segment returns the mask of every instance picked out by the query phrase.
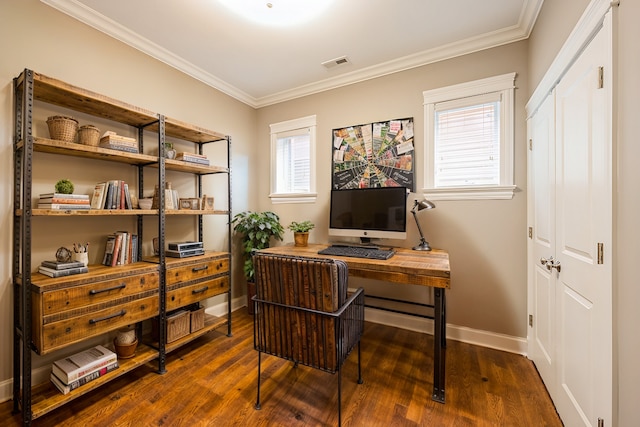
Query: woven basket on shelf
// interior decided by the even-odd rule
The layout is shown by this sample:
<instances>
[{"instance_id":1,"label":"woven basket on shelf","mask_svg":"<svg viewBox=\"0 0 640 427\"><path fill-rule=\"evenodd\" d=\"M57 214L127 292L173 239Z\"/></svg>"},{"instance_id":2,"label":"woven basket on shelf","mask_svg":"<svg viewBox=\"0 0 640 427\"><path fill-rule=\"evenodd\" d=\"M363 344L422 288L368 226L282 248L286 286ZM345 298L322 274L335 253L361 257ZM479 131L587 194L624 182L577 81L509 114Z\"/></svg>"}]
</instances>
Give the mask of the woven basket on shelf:
<instances>
[{"instance_id":1,"label":"woven basket on shelf","mask_svg":"<svg viewBox=\"0 0 640 427\"><path fill-rule=\"evenodd\" d=\"M100 133L99 129L94 126L90 125L84 125L79 127L78 131L78 143L91 146L98 146L100 139Z\"/></svg>"},{"instance_id":2,"label":"woven basket on shelf","mask_svg":"<svg viewBox=\"0 0 640 427\"><path fill-rule=\"evenodd\" d=\"M51 139L64 141L67 142L74 142L78 127L78 121L72 118L63 116L52 116L47 119L47 123Z\"/></svg>"}]
</instances>

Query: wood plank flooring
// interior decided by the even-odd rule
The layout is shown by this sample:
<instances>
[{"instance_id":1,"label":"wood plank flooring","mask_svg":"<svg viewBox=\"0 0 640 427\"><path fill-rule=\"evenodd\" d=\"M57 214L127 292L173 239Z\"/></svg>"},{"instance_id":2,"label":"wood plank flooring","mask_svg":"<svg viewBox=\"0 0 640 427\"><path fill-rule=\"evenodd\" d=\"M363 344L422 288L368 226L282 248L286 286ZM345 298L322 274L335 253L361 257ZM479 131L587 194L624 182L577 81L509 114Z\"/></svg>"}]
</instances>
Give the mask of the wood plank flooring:
<instances>
[{"instance_id":1,"label":"wood plank flooring","mask_svg":"<svg viewBox=\"0 0 640 427\"><path fill-rule=\"evenodd\" d=\"M34 421L33 426L337 426L337 376L301 366L294 368L291 363L264 354L262 360L262 410L254 410L256 395L257 353L253 348L253 319L243 309L233 313L233 337L227 337L225 328L202 337L187 346L167 354L167 374L160 375L155 372L157 364L150 363ZM342 414L344 426L562 426L561 422L532 362L521 356L449 340L447 344L446 404L431 401L433 360L432 355L432 336L367 322L362 343L362 365L364 384L357 385L357 354L353 352L342 369ZM20 415L11 415L12 401L0 404L0 423L4 426L21 426Z\"/></svg>"}]
</instances>

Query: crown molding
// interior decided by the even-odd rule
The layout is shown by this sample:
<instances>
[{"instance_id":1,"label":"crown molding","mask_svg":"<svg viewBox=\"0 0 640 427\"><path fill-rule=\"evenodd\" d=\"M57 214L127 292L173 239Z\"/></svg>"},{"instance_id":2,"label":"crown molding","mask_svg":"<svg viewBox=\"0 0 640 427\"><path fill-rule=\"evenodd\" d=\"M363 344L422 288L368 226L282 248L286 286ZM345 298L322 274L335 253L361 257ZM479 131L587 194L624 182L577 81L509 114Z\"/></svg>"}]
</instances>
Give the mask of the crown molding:
<instances>
[{"instance_id":1,"label":"crown molding","mask_svg":"<svg viewBox=\"0 0 640 427\"><path fill-rule=\"evenodd\" d=\"M88 7L76 0L40 0L41 2L134 48L254 108L259 108L322 92L422 66L515 42L528 38L544 0L527 0L517 25L501 30L438 47L373 66L276 93L264 97L256 98L222 80L123 26Z\"/></svg>"}]
</instances>

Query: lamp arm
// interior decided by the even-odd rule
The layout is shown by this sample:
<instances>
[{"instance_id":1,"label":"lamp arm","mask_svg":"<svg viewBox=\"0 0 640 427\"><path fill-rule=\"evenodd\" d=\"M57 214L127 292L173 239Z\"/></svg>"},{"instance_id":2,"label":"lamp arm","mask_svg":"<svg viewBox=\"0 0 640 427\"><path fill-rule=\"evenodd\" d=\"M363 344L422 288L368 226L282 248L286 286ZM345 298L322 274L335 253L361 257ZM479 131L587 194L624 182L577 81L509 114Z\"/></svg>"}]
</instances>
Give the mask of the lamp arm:
<instances>
[{"instance_id":1,"label":"lamp arm","mask_svg":"<svg viewBox=\"0 0 640 427\"><path fill-rule=\"evenodd\" d=\"M412 209L411 213L412 213L418 229L420 235L421 241L422 244L423 242L424 244L425 240L421 227L417 218L416 211L415 209Z\"/></svg>"}]
</instances>

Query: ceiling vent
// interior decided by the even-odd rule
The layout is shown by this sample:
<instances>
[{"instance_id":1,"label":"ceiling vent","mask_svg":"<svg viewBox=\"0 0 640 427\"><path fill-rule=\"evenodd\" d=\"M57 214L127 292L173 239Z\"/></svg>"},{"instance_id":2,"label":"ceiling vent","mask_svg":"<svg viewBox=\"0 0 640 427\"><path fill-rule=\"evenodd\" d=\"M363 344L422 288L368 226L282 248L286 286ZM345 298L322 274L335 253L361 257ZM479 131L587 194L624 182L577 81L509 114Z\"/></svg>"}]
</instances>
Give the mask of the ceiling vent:
<instances>
[{"instance_id":1,"label":"ceiling vent","mask_svg":"<svg viewBox=\"0 0 640 427\"><path fill-rule=\"evenodd\" d=\"M331 69L335 67L344 65L349 63L350 62L346 56L342 56L342 57L337 58L323 62L322 61L322 65L328 69Z\"/></svg>"}]
</instances>

